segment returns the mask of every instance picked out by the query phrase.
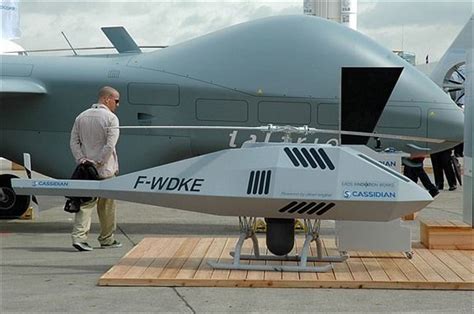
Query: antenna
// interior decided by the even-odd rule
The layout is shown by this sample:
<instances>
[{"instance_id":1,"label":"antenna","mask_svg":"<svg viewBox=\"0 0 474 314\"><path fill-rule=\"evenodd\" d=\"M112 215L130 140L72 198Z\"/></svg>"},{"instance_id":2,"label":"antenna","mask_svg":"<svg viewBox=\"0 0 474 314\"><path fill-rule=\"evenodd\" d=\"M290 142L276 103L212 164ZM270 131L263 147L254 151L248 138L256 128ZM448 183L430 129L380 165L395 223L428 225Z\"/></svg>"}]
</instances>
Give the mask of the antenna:
<instances>
[{"instance_id":1,"label":"antenna","mask_svg":"<svg viewBox=\"0 0 474 314\"><path fill-rule=\"evenodd\" d=\"M69 41L67 37L63 31L61 31L61 33L70 47L74 54L75 55L77 56L78 55L73 47Z\"/></svg>"}]
</instances>

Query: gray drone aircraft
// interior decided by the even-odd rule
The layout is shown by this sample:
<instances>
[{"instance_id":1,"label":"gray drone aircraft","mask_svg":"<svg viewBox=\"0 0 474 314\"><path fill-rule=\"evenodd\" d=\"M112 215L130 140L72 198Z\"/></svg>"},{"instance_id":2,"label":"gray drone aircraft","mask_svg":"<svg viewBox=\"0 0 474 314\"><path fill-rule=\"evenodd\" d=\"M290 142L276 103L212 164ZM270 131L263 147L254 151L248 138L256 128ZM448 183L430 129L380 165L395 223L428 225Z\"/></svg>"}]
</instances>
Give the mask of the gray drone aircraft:
<instances>
[{"instance_id":1,"label":"gray drone aircraft","mask_svg":"<svg viewBox=\"0 0 474 314\"><path fill-rule=\"evenodd\" d=\"M110 85L122 92L121 104L118 114L122 125L139 126L168 125L190 125L254 126L272 124L308 125L315 128L337 130L341 119L343 130L384 133L428 138L443 139L444 143L435 143L368 138L348 139L348 143L367 144L373 147L392 147L415 154L424 154L449 148L463 140L463 116L452 100L429 79L396 56L362 34L318 18L305 16L286 16L262 19L234 26L170 47L150 53L142 53L135 43L119 29L104 30L120 53L115 55L78 57L1 56L0 156L21 163L23 152L31 152L35 170L54 177L67 178L75 165L68 146L70 130L76 115L95 102L97 90L104 85ZM239 147L245 142L282 142L281 135L241 130L189 130L131 129L122 131L118 147L123 174L227 148ZM383 80L370 73L343 76L342 67L404 68L402 73L382 74ZM293 139L305 143L327 143L334 135L314 134ZM346 95L343 105L348 109L339 115L339 104L345 91ZM0 216L17 216L16 212L1 210ZM2 186L9 185L9 177L2 177Z\"/></svg>"},{"instance_id":2,"label":"gray drone aircraft","mask_svg":"<svg viewBox=\"0 0 474 314\"><path fill-rule=\"evenodd\" d=\"M16 192L27 194L104 196L188 210L243 217L266 217L268 225L267 240L270 251L278 255L287 255L293 246L292 226L295 218L304 218L308 226L305 248L307 254L310 241L318 242L319 223L311 224L310 219L343 219L387 221L425 206L433 199L414 183L349 147L324 145L341 129L341 144L359 144L381 149L391 147L417 155L443 150L463 141L463 114L447 95L429 79L395 55L361 34L326 20L305 16L285 16L262 19L238 25L151 53L143 53L122 29L104 29L120 54L115 55L79 57L3 57L1 65L0 155L19 162L23 151L31 152L35 170L59 178L68 177L75 165L69 151L69 137L74 118L95 100L97 91L103 85L113 86L121 92L121 103L118 114L122 125L134 127L122 129L118 148L123 176L98 183L64 180L11 180L11 175L3 178L2 216L13 216L22 210L21 197L11 198L11 181ZM241 238L236 248L234 264L238 264L241 244L248 237L256 243L252 220L241 219ZM323 271L328 268L305 268L307 255L303 254L300 270ZM323 258L318 250L318 260L339 261L341 257ZM291 133L298 133L299 137L290 142Z\"/></svg>"}]
</instances>

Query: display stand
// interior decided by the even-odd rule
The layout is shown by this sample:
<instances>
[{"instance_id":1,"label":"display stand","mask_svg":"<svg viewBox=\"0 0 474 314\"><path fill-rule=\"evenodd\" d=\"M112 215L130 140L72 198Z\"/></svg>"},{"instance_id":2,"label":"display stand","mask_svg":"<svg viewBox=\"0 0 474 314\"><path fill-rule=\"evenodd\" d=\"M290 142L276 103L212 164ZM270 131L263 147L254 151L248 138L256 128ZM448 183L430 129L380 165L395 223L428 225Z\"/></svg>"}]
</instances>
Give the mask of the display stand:
<instances>
[{"instance_id":1,"label":"display stand","mask_svg":"<svg viewBox=\"0 0 474 314\"><path fill-rule=\"evenodd\" d=\"M412 250L411 243L411 231L409 227L402 226L399 219L388 222L342 221L336 221L336 244L340 252L355 251L372 251L395 252L405 252L409 258Z\"/></svg>"},{"instance_id":2,"label":"display stand","mask_svg":"<svg viewBox=\"0 0 474 314\"><path fill-rule=\"evenodd\" d=\"M397 219L389 222L342 221L336 221L335 224L336 239L338 250L344 252L357 250L362 251L405 252L410 259L412 255L411 238L411 230L407 227L401 226L401 219ZM408 154L401 152L380 153L376 152L365 146L350 146L355 149L379 161L388 167L398 172L401 172L401 158L410 156Z\"/></svg>"}]
</instances>

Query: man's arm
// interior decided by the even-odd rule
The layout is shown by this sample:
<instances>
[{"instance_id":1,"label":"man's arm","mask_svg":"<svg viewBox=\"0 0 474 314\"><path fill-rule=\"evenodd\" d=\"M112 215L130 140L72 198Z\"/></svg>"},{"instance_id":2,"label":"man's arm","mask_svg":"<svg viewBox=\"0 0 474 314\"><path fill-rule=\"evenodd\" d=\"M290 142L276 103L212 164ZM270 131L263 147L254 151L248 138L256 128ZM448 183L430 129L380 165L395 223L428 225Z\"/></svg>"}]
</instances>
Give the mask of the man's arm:
<instances>
[{"instance_id":1,"label":"man's arm","mask_svg":"<svg viewBox=\"0 0 474 314\"><path fill-rule=\"evenodd\" d=\"M78 164L80 163L82 159L86 158L82 150L82 147L79 134L79 126L77 120L76 120L71 131L70 144L70 148L73 155L75 159Z\"/></svg>"},{"instance_id":2,"label":"man's arm","mask_svg":"<svg viewBox=\"0 0 474 314\"><path fill-rule=\"evenodd\" d=\"M109 127L105 130L106 134L106 143L101 152L99 156L100 156L98 162L100 165L103 164L110 159L113 152L118 141L119 135L119 122L118 118L114 115L111 119ZM113 128L116 127L118 128Z\"/></svg>"}]
</instances>

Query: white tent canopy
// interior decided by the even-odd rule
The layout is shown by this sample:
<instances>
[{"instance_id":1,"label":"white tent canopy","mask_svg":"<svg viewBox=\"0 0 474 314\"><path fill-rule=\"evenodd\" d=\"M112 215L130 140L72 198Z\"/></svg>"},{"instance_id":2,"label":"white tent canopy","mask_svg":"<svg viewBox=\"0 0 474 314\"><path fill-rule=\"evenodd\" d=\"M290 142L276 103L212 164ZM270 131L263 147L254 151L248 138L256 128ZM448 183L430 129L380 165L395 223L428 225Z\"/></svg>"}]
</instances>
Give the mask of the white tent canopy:
<instances>
[{"instance_id":1,"label":"white tent canopy","mask_svg":"<svg viewBox=\"0 0 474 314\"><path fill-rule=\"evenodd\" d=\"M2 38L1 40L0 38L0 54L10 54L17 55L26 54L25 49L18 44L12 41L8 40Z\"/></svg>"}]
</instances>

